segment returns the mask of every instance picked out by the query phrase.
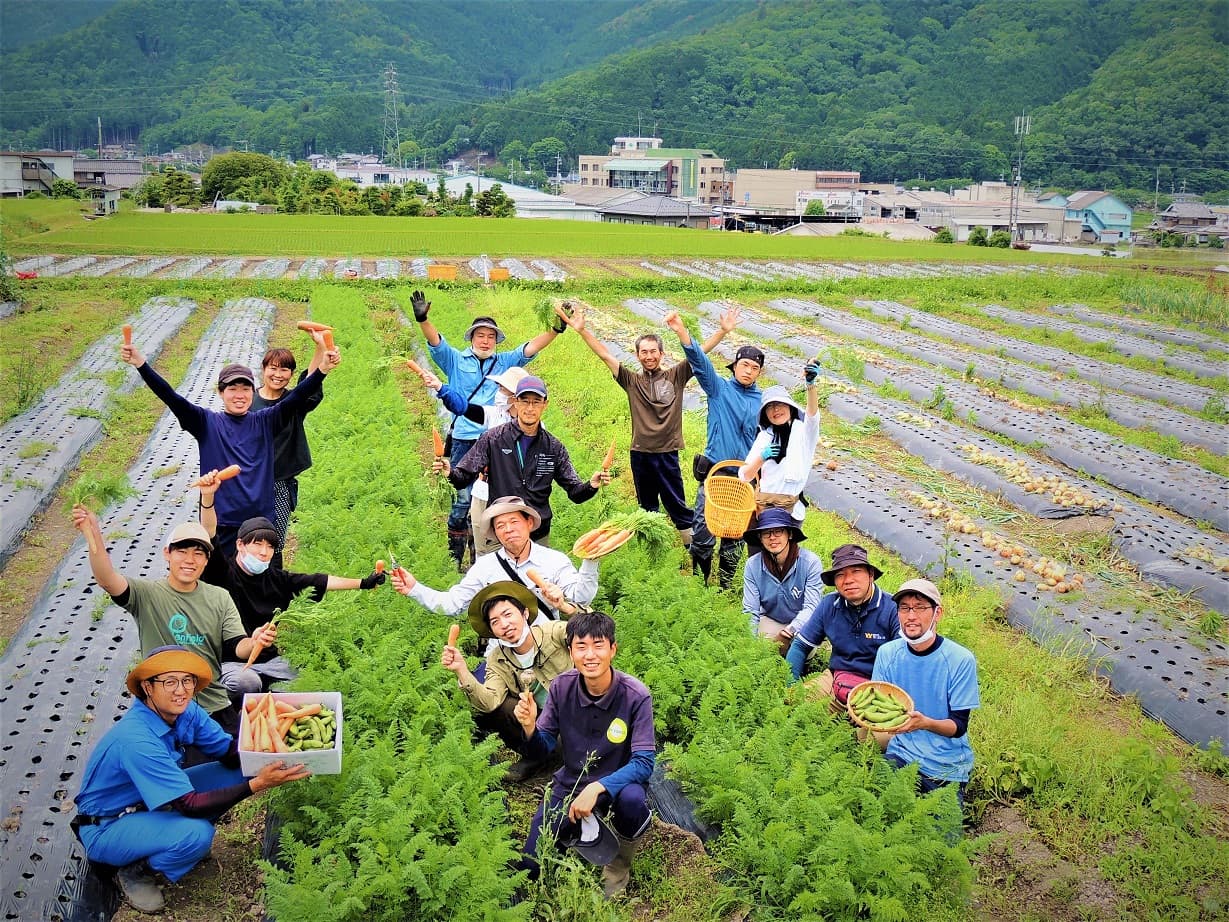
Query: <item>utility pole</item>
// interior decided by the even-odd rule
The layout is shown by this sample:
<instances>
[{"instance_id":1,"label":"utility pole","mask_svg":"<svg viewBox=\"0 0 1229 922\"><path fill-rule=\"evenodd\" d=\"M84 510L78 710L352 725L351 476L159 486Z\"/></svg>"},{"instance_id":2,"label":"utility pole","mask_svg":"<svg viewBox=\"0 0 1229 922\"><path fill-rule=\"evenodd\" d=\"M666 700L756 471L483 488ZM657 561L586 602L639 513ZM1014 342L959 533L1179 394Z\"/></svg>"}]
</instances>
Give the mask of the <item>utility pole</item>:
<instances>
[{"instance_id":1,"label":"utility pole","mask_svg":"<svg viewBox=\"0 0 1229 922\"><path fill-rule=\"evenodd\" d=\"M561 171L561 167L562 159L561 155L556 155L556 162L557 168L556 173L555 194L559 194L561 191L562 180Z\"/></svg>"},{"instance_id":2,"label":"utility pole","mask_svg":"<svg viewBox=\"0 0 1229 922\"><path fill-rule=\"evenodd\" d=\"M1031 131L1031 116L1023 114L1014 119L1014 128L1017 141L1017 154L1014 174L1012 183L1011 194L1009 224L1011 241L1022 240L1022 234L1018 227L1019 214L1021 203L1022 162L1024 150L1024 139Z\"/></svg>"},{"instance_id":3,"label":"utility pole","mask_svg":"<svg viewBox=\"0 0 1229 922\"><path fill-rule=\"evenodd\" d=\"M398 101L400 96L396 69L390 62L384 72L384 112L383 116L381 158L382 162L390 166L403 167L400 153L400 137L398 115Z\"/></svg>"},{"instance_id":4,"label":"utility pole","mask_svg":"<svg viewBox=\"0 0 1229 922\"><path fill-rule=\"evenodd\" d=\"M1154 216L1158 213L1159 209L1159 164L1156 168L1156 177L1154 191Z\"/></svg>"},{"instance_id":5,"label":"utility pole","mask_svg":"<svg viewBox=\"0 0 1229 922\"><path fill-rule=\"evenodd\" d=\"M103 159L103 136L100 116L97 117L98 139L98 158Z\"/></svg>"}]
</instances>

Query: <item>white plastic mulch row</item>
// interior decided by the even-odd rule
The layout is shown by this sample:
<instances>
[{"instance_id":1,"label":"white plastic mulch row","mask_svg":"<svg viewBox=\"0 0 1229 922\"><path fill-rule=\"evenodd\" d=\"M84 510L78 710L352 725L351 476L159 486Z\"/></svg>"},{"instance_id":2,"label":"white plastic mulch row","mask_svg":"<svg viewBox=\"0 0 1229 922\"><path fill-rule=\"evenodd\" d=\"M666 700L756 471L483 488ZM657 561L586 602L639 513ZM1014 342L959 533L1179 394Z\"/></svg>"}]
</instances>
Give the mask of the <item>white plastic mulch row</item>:
<instances>
[{"instance_id":1,"label":"white plastic mulch row","mask_svg":"<svg viewBox=\"0 0 1229 922\"><path fill-rule=\"evenodd\" d=\"M644 268L656 273L661 276L667 278L677 278L682 274L647 261L641 261L639 265Z\"/></svg>"},{"instance_id":2,"label":"white plastic mulch row","mask_svg":"<svg viewBox=\"0 0 1229 922\"><path fill-rule=\"evenodd\" d=\"M194 277L198 275L211 264L212 259L208 257L192 257L169 268L164 275L165 278L182 279Z\"/></svg>"},{"instance_id":3,"label":"white plastic mulch row","mask_svg":"<svg viewBox=\"0 0 1229 922\"><path fill-rule=\"evenodd\" d=\"M205 278L228 279L233 279L238 277L242 270L245 264L245 260L241 258L227 259L213 266L201 274Z\"/></svg>"},{"instance_id":4,"label":"white plastic mulch row","mask_svg":"<svg viewBox=\"0 0 1229 922\"><path fill-rule=\"evenodd\" d=\"M375 279L396 279L400 277L401 271L401 265L399 260L390 258L377 259L375 264L376 268L374 273L369 273L366 278Z\"/></svg>"},{"instance_id":5,"label":"white plastic mulch row","mask_svg":"<svg viewBox=\"0 0 1229 922\"><path fill-rule=\"evenodd\" d=\"M337 260L333 269L333 276L338 279L353 278L362 274L362 263L361 259L355 258L343 258Z\"/></svg>"},{"instance_id":6,"label":"white plastic mulch row","mask_svg":"<svg viewBox=\"0 0 1229 922\"><path fill-rule=\"evenodd\" d=\"M91 256L77 256L39 269L40 276L49 277L60 276L70 274L86 267L94 265L97 261L97 257Z\"/></svg>"},{"instance_id":7,"label":"white plastic mulch row","mask_svg":"<svg viewBox=\"0 0 1229 922\"><path fill-rule=\"evenodd\" d=\"M14 263L12 266L13 272L26 272L37 271L54 263L56 257L52 256L35 256L23 259Z\"/></svg>"},{"instance_id":8,"label":"white plastic mulch row","mask_svg":"<svg viewBox=\"0 0 1229 922\"><path fill-rule=\"evenodd\" d=\"M423 256L412 260L409 265L409 272L414 278L425 279L428 277L428 270L429 260Z\"/></svg>"},{"instance_id":9,"label":"white plastic mulch row","mask_svg":"<svg viewBox=\"0 0 1229 922\"><path fill-rule=\"evenodd\" d=\"M288 258L271 258L258 263L252 270L251 277L262 279L281 279L286 273L291 262Z\"/></svg>"},{"instance_id":10,"label":"white plastic mulch row","mask_svg":"<svg viewBox=\"0 0 1229 922\"><path fill-rule=\"evenodd\" d=\"M469 260L467 264L472 272L485 282L489 282L489 270L494 267L494 262L488 257L483 255Z\"/></svg>"},{"instance_id":11,"label":"white plastic mulch row","mask_svg":"<svg viewBox=\"0 0 1229 922\"><path fill-rule=\"evenodd\" d=\"M136 264L119 273L124 276L137 278L150 276L175 262L174 257L153 257Z\"/></svg>"},{"instance_id":12,"label":"white plastic mulch row","mask_svg":"<svg viewBox=\"0 0 1229 922\"><path fill-rule=\"evenodd\" d=\"M531 265L539 271L542 275L543 279L550 281L565 281L568 277L567 272L552 261L544 259L531 260Z\"/></svg>"},{"instance_id":13,"label":"white plastic mulch row","mask_svg":"<svg viewBox=\"0 0 1229 922\"><path fill-rule=\"evenodd\" d=\"M538 276L535 272L518 259L510 258L500 259L499 265L508 269L510 278L522 280L537 280Z\"/></svg>"},{"instance_id":14,"label":"white plastic mulch row","mask_svg":"<svg viewBox=\"0 0 1229 922\"><path fill-rule=\"evenodd\" d=\"M43 509L88 447L101 435L113 395L132 390L140 380L119 358L120 334L118 330L98 341L31 408L0 427L0 440L7 448L0 462L0 562L15 552L32 516ZM134 340L152 360L169 337L176 333L197 305L185 299L159 297L149 300L131 320ZM116 388L108 378L120 372L123 381Z\"/></svg>"},{"instance_id":15,"label":"white plastic mulch row","mask_svg":"<svg viewBox=\"0 0 1229 922\"><path fill-rule=\"evenodd\" d=\"M129 266L137 261L135 257L115 257L82 269L75 274L85 277L100 277L111 273Z\"/></svg>"},{"instance_id":16,"label":"white plastic mulch row","mask_svg":"<svg viewBox=\"0 0 1229 922\"><path fill-rule=\"evenodd\" d=\"M298 271L297 277L300 279L319 279L323 274L327 272L330 264L329 260L317 258L309 258L303 262Z\"/></svg>"}]
</instances>

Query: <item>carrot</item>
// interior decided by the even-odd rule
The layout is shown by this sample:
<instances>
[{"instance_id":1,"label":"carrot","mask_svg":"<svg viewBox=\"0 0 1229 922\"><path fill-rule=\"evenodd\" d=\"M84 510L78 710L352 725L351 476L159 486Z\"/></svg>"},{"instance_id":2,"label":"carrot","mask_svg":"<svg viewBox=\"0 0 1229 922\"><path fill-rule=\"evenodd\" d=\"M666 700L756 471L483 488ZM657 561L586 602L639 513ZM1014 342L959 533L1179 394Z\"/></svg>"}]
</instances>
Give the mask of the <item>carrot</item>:
<instances>
[{"instance_id":1,"label":"carrot","mask_svg":"<svg viewBox=\"0 0 1229 922\"><path fill-rule=\"evenodd\" d=\"M242 468L238 465L231 465L219 471L216 476L218 481L224 481L235 477L242 473ZM191 485L197 488L204 486L206 482L204 476Z\"/></svg>"},{"instance_id":2,"label":"carrot","mask_svg":"<svg viewBox=\"0 0 1229 922\"><path fill-rule=\"evenodd\" d=\"M320 713L322 709L322 705L318 703L309 704L285 714L283 718L289 718L293 721L305 717L309 717Z\"/></svg>"},{"instance_id":3,"label":"carrot","mask_svg":"<svg viewBox=\"0 0 1229 922\"><path fill-rule=\"evenodd\" d=\"M603 528L598 528L590 531L581 536L577 541L573 549L578 555L582 555L586 553L603 540L609 533L607 529Z\"/></svg>"},{"instance_id":4,"label":"carrot","mask_svg":"<svg viewBox=\"0 0 1229 922\"><path fill-rule=\"evenodd\" d=\"M247 660L243 668L245 670L251 667L255 662L261 653L266 649L268 645L257 641L253 638L252 647Z\"/></svg>"},{"instance_id":5,"label":"carrot","mask_svg":"<svg viewBox=\"0 0 1229 922\"><path fill-rule=\"evenodd\" d=\"M283 701L275 700L274 705L278 714L279 721L288 714L296 710L292 705Z\"/></svg>"},{"instance_id":6,"label":"carrot","mask_svg":"<svg viewBox=\"0 0 1229 922\"><path fill-rule=\"evenodd\" d=\"M332 329L327 327L323 332L324 343L326 350L331 351L335 349L335 344Z\"/></svg>"},{"instance_id":7,"label":"carrot","mask_svg":"<svg viewBox=\"0 0 1229 922\"><path fill-rule=\"evenodd\" d=\"M378 574L383 574L386 568L386 564L384 560L381 559L376 561L375 568L375 572Z\"/></svg>"},{"instance_id":8,"label":"carrot","mask_svg":"<svg viewBox=\"0 0 1229 922\"><path fill-rule=\"evenodd\" d=\"M610 534L595 546L588 551L596 557L613 550L625 539L631 536L632 532L626 529L611 532Z\"/></svg>"},{"instance_id":9,"label":"carrot","mask_svg":"<svg viewBox=\"0 0 1229 922\"><path fill-rule=\"evenodd\" d=\"M249 713L254 712L258 705L264 699L253 695L248 695L248 699L244 706L245 710Z\"/></svg>"},{"instance_id":10,"label":"carrot","mask_svg":"<svg viewBox=\"0 0 1229 922\"><path fill-rule=\"evenodd\" d=\"M253 749L253 718L250 713L245 715L242 720L239 748L250 751Z\"/></svg>"},{"instance_id":11,"label":"carrot","mask_svg":"<svg viewBox=\"0 0 1229 922\"><path fill-rule=\"evenodd\" d=\"M547 583L535 569L531 568L526 570L526 574L535 585L541 590L545 591ZM564 614L574 614L578 609L566 601L564 601L557 606L560 612Z\"/></svg>"},{"instance_id":12,"label":"carrot","mask_svg":"<svg viewBox=\"0 0 1229 922\"><path fill-rule=\"evenodd\" d=\"M444 442L437 428L433 427L432 433L433 439L433 446L434 456L441 459L444 455Z\"/></svg>"},{"instance_id":13,"label":"carrot","mask_svg":"<svg viewBox=\"0 0 1229 922\"><path fill-rule=\"evenodd\" d=\"M132 326L127 324L122 326L123 342L125 346L132 346Z\"/></svg>"},{"instance_id":14,"label":"carrot","mask_svg":"<svg viewBox=\"0 0 1229 922\"><path fill-rule=\"evenodd\" d=\"M317 322L306 320L302 320L297 323L298 329L309 332L319 332L330 331L332 327Z\"/></svg>"},{"instance_id":15,"label":"carrot","mask_svg":"<svg viewBox=\"0 0 1229 922\"><path fill-rule=\"evenodd\" d=\"M406 359L406 365L411 371L422 378L425 374L424 369L412 359Z\"/></svg>"},{"instance_id":16,"label":"carrot","mask_svg":"<svg viewBox=\"0 0 1229 922\"><path fill-rule=\"evenodd\" d=\"M287 753L291 751L286 744L283 737L280 733L274 732L271 736L272 751L279 753Z\"/></svg>"},{"instance_id":17,"label":"carrot","mask_svg":"<svg viewBox=\"0 0 1229 922\"><path fill-rule=\"evenodd\" d=\"M449 629L447 641L447 645L450 646L455 647L459 638L460 628L459 623L454 623Z\"/></svg>"},{"instance_id":18,"label":"carrot","mask_svg":"<svg viewBox=\"0 0 1229 922\"><path fill-rule=\"evenodd\" d=\"M602 463L602 470L608 472L612 465L615 457L616 443L613 439Z\"/></svg>"}]
</instances>

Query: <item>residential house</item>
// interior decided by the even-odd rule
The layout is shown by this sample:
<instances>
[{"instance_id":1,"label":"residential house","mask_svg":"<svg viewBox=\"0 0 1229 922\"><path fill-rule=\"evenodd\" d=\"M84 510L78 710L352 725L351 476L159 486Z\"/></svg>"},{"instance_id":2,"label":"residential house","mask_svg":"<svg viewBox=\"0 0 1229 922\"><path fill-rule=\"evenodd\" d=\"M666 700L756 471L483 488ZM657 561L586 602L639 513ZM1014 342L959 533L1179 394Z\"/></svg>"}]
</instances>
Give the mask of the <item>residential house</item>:
<instances>
[{"instance_id":1,"label":"residential house","mask_svg":"<svg viewBox=\"0 0 1229 922\"><path fill-rule=\"evenodd\" d=\"M619 201L610 201L594 206L601 221L608 223L618 223L676 227L691 227L701 229L709 227L713 211L712 206L681 200L668 196L636 192L636 197Z\"/></svg>"},{"instance_id":2,"label":"residential house","mask_svg":"<svg viewBox=\"0 0 1229 922\"><path fill-rule=\"evenodd\" d=\"M579 160L579 185L639 191L648 194L671 196L698 204L719 205L729 201L732 190L724 160L708 149L662 148L660 138L624 136L616 138L608 155L580 155Z\"/></svg>"},{"instance_id":3,"label":"residential house","mask_svg":"<svg viewBox=\"0 0 1229 922\"><path fill-rule=\"evenodd\" d=\"M116 160L88 158L73 158L73 177L79 186L94 185L102 185L115 187L121 190L127 190L139 184L145 176L142 161L135 159Z\"/></svg>"},{"instance_id":4,"label":"residential house","mask_svg":"<svg viewBox=\"0 0 1229 922\"><path fill-rule=\"evenodd\" d=\"M578 203L567 197L553 195L541 190L500 181L470 173L448 178L444 181L448 195L459 198L464 195L467 186L471 188L475 196L497 184L514 204L517 218L548 218L587 221L598 221L598 213L592 206Z\"/></svg>"},{"instance_id":5,"label":"residential house","mask_svg":"<svg viewBox=\"0 0 1229 922\"><path fill-rule=\"evenodd\" d=\"M1081 241L1111 244L1130 238L1133 210L1113 194L1102 191L1083 190L1072 193L1066 203L1066 223L1071 224L1078 223L1079 230L1075 237Z\"/></svg>"},{"instance_id":6,"label":"residential house","mask_svg":"<svg viewBox=\"0 0 1229 922\"><path fill-rule=\"evenodd\" d=\"M49 195L56 179L74 180L74 151L42 151L33 152L11 151L0 151L0 196L19 197L34 191Z\"/></svg>"},{"instance_id":7,"label":"residential house","mask_svg":"<svg viewBox=\"0 0 1229 922\"><path fill-rule=\"evenodd\" d=\"M1158 214L1153 222L1149 226L1149 230L1177 234L1185 237L1192 242L1207 243L1210 237L1218 237L1224 240L1229 234L1229 228L1224 215L1219 215L1205 203L1190 201L1173 202L1165 211Z\"/></svg>"}]
</instances>

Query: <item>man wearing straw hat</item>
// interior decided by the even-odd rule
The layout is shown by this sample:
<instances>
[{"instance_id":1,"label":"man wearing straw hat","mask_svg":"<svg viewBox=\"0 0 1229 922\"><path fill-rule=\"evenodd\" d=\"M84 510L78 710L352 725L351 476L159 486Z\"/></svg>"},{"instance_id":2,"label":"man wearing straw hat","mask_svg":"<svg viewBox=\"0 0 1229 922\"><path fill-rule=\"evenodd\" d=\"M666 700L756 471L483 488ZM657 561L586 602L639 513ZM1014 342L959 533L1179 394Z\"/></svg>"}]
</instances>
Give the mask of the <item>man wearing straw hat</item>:
<instances>
[{"instance_id":1,"label":"man wearing straw hat","mask_svg":"<svg viewBox=\"0 0 1229 922\"><path fill-rule=\"evenodd\" d=\"M926 579L911 579L902 584L893 597L899 609L900 637L883 645L876 654L872 679L897 685L911 695L915 706L887 744L886 758L898 768L915 763L918 767L918 790L921 794L955 783L957 801L963 809L965 790L975 758L966 733L971 711L980 706L976 659L969 650L935 631L943 613L940 589Z\"/></svg>"},{"instance_id":2,"label":"man wearing straw hat","mask_svg":"<svg viewBox=\"0 0 1229 922\"><path fill-rule=\"evenodd\" d=\"M703 455L697 457L692 473L699 482L695 506L691 552L694 568L708 582L716 540L704 520L705 487L704 480L712 466L723 461L745 458L757 434L761 394L757 382L765 363L764 353L752 345L739 346L733 362L726 366L732 374L729 379L720 378L707 355L692 339L679 315L672 311L664 319L665 325L678 336L693 372L708 398L707 415L707 438ZM718 555L718 579L722 589L730 588L745 543L740 539L723 538Z\"/></svg>"},{"instance_id":3,"label":"man wearing straw hat","mask_svg":"<svg viewBox=\"0 0 1229 922\"><path fill-rule=\"evenodd\" d=\"M90 756L75 803L78 812L71 824L90 860L117 867L117 883L128 902L139 911L153 913L163 909L163 894L154 872L162 873L171 883L178 881L209 853L218 821L233 805L254 794L309 775L302 763L287 767L283 761L264 765L252 779L240 773L236 740L223 731L195 701L195 695L211 685L213 669L207 661L179 645L157 647L128 674L126 685L135 700L117 724L103 736ZM193 746L218 760L182 769L184 748Z\"/></svg>"},{"instance_id":4,"label":"man wearing straw hat","mask_svg":"<svg viewBox=\"0 0 1229 922\"><path fill-rule=\"evenodd\" d=\"M515 349L496 353L496 347L505 340L505 335L491 316L476 317L463 335L469 346L462 351L449 344L428 317L431 304L422 291L416 290L411 294L411 308L427 341L430 357L441 370L450 387L463 396L466 403L494 404L498 386L490 377L513 367L523 367L568 327L560 320L555 327L542 333ZM469 540L469 509L471 494L468 485L458 491L447 524L450 550L460 569ZM448 456L452 465L458 465L483 432L483 426L464 416L455 414L448 432Z\"/></svg>"},{"instance_id":5,"label":"man wearing straw hat","mask_svg":"<svg viewBox=\"0 0 1229 922\"><path fill-rule=\"evenodd\" d=\"M808 656L826 637L832 646L829 667L814 680L814 687L823 695L832 695L842 707L846 702L850 689L870 678L878 649L900 632L896 603L875 584L883 572L869 561L866 550L859 545L847 544L837 547L833 552L831 567L822 573L823 584L835 587L837 591L824 596L811 617L792 640L787 656L794 678L800 679Z\"/></svg>"},{"instance_id":6,"label":"man wearing straw hat","mask_svg":"<svg viewBox=\"0 0 1229 922\"><path fill-rule=\"evenodd\" d=\"M549 685L555 677L574 667L566 642L566 622L559 621L531 624L537 614L537 599L527 587L518 582L504 580L483 588L471 602L468 609L469 622L481 640L493 640L496 646L487 653L484 678L479 679L471 672L461 651L453 645L445 645L441 657L441 665L454 673L474 712L475 722L479 729L498 734L506 747L519 754L524 754L527 743L519 721L514 713L521 691L531 691L540 708L544 706ZM545 761L523 758L509 768L505 779L520 782L530 777Z\"/></svg>"}]
</instances>

